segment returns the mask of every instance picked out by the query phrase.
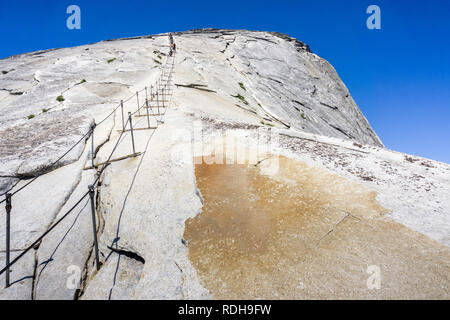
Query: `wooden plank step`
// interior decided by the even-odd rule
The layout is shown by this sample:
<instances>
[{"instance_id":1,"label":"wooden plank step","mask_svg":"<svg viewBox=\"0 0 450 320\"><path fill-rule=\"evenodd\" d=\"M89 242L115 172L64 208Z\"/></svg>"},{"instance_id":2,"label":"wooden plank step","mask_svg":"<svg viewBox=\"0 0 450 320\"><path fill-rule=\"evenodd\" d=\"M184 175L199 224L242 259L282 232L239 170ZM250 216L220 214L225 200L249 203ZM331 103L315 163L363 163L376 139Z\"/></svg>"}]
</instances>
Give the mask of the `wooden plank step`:
<instances>
[{"instance_id":1,"label":"wooden plank step","mask_svg":"<svg viewBox=\"0 0 450 320\"><path fill-rule=\"evenodd\" d=\"M165 114L157 113L159 114L149 114L148 116L161 116ZM143 114L139 115L135 115L135 117L147 117L147 115L146 114Z\"/></svg>"},{"instance_id":2,"label":"wooden plank step","mask_svg":"<svg viewBox=\"0 0 450 320\"><path fill-rule=\"evenodd\" d=\"M140 130L150 130L157 129L157 127L146 127L144 128L133 128L133 131ZM116 131L120 133L123 132L128 132L132 130L130 129L125 129L124 131L120 130L118 130Z\"/></svg>"},{"instance_id":3,"label":"wooden plank step","mask_svg":"<svg viewBox=\"0 0 450 320\"><path fill-rule=\"evenodd\" d=\"M139 156L143 153L139 152L136 152L138 153L131 154L117 158L109 160L108 162L110 163L124 160L130 158ZM82 169L84 170L89 170L94 168L98 168L99 166L103 166L107 161L104 162L96 164L93 165L95 166L89 166Z\"/></svg>"}]
</instances>

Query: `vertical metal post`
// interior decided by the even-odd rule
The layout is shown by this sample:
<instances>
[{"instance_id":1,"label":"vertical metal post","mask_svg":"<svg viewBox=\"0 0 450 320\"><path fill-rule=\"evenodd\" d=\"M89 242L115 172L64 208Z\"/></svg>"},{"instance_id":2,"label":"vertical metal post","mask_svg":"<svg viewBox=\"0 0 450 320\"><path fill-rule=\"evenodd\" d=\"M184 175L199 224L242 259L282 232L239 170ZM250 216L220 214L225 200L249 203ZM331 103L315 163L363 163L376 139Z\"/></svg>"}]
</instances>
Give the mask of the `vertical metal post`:
<instances>
[{"instance_id":1,"label":"vertical metal post","mask_svg":"<svg viewBox=\"0 0 450 320\"><path fill-rule=\"evenodd\" d=\"M121 105L122 121L123 131L125 131L125 126L124 115L123 104L123 100L121 100Z\"/></svg>"},{"instance_id":2,"label":"vertical metal post","mask_svg":"<svg viewBox=\"0 0 450 320\"><path fill-rule=\"evenodd\" d=\"M94 124L91 130L92 130L91 133L91 156L92 168L94 168L94 155L95 157L94 150L94 130L96 126L95 122Z\"/></svg>"},{"instance_id":3,"label":"vertical metal post","mask_svg":"<svg viewBox=\"0 0 450 320\"><path fill-rule=\"evenodd\" d=\"M5 205L6 211L6 265L7 267L10 263L10 214L12 206L11 201L11 194L7 192L6 197L6 207ZM10 269L9 266L6 270L6 277L5 275L6 283L6 287L7 289L10 285Z\"/></svg>"},{"instance_id":4,"label":"vertical metal post","mask_svg":"<svg viewBox=\"0 0 450 320\"><path fill-rule=\"evenodd\" d=\"M148 95L147 88L146 86L145 89L146 101L148 99Z\"/></svg>"},{"instance_id":5,"label":"vertical metal post","mask_svg":"<svg viewBox=\"0 0 450 320\"><path fill-rule=\"evenodd\" d=\"M91 205L92 221L93 230L94 242L95 257L96 265L96 269L99 270L100 268L99 256L98 247L97 232L96 221L95 202L94 197L95 193L94 189L94 185L90 185L88 186L89 190L89 193Z\"/></svg>"},{"instance_id":6,"label":"vertical metal post","mask_svg":"<svg viewBox=\"0 0 450 320\"><path fill-rule=\"evenodd\" d=\"M157 104L158 116L160 114L159 103L159 95L157 90L156 94L156 98Z\"/></svg>"},{"instance_id":7,"label":"vertical metal post","mask_svg":"<svg viewBox=\"0 0 450 320\"><path fill-rule=\"evenodd\" d=\"M140 113L139 98L139 94L140 93L136 92L137 100L137 106L138 110L137 108L138 114L140 117Z\"/></svg>"},{"instance_id":8,"label":"vertical metal post","mask_svg":"<svg viewBox=\"0 0 450 320\"><path fill-rule=\"evenodd\" d=\"M134 136L132 123L132 119L131 112L128 113L129 116L130 128L132 143L133 150L133 154L137 153L135 151Z\"/></svg>"},{"instance_id":9,"label":"vertical metal post","mask_svg":"<svg viewBox=\"0 0 450 320\"><path fill-rule=\"evenodd\" d=\"M148 127L150 130L150 123L149 112L148 99L146 99L146 107L147 113Z\"/></svg>"}]
</instances>

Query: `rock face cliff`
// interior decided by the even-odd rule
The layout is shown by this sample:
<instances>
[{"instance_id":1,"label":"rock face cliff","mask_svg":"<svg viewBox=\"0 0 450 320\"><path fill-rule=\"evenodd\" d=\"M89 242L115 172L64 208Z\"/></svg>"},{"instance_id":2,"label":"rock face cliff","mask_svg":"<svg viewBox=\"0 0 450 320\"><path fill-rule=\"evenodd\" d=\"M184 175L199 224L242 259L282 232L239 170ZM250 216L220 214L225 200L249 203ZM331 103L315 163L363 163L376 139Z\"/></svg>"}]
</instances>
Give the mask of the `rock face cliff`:
<instances>
[{"instance_id":1,"label":"rock face cliff","mask_svg":"<svg viewBox=\"0 0 450 320\"><path fill-rule=\"evenodd\" d=\"M286 298L448 298L450 254L450 201L450 165L386 150L330 64L312 52L306 44L279 33L205 29L173 33L177 48L175 59L168 57L168 34L113 40L77 47L28 53L0 60L0 192L22 190L13 195L11 230L12 259L25 249L82 198L75 210L11 268L12 286L0 290L0 299L109 299ZM101 267L97 272L94 265L92 224L89 197L83 198L91 183L97 182L95 199ZM366 267L377 264L386 280L380 290L368 290ZM121 99L126 113L133 112L135 157L124 158L133 152L130 131L122 132ZM258 150L263 145L264 151L251 161L234 165L233 150ZM152 116L147 117L143 101L165 87L162 109L152 106ZM5 220L0 218L0 240L5 238ZM5 260L5 244L0 241L0 264ZM101 169L113 150L116 161ZM221 154L229 167L217 160ZM93 136L88 132L97 123ZM2 203L0 216L6 214Z\"/></svg>"},{"instance_id":2,"label":"rock face cliff","mask_svg":"<svg viewBox=\"0 0 450 320\"><path fill-rule=\"evenodd\" d=\"M3 111L0 120L1 137L4 142L1 151L1 176L31 177L51 162L48 146L56 151L64 150L71 146L90 124L95 113L111 109L118 100L128 95L131 87L137 86L159 65L152 60L158 57L153 53L167 46L158 43L160 37L148 37L104 42L99 44L25 54L1 60L0 65L2 72L0 94ZM256 115L263 121L279 126L327 136L353 140L358 143L379 146L383 145L356 105L347 89L329 63L311 52L308 46L295 39L274 33L225 30L203 30L179 33L178 45L184 57L179 63L191 67L192 77L229 100L233 105ZM67 162L73 161L74 157L69 157ZM79 156L80 150L73 155ZM25 138L29 143L23 144Z\"/></svg>"},{"instance_id":3,"label":"rock face cliff","mask_svg":"<svg viewBox=\"0 0 450 320\"><path fill-rule=\"evenodd\" d=\"M349 92L331 65L325 60L312 53L309 47L300 41L282 34L226 30L181 32L180 45L186 53L183 62L192 68L192 72L198 74L206 84L221 95L225 96L241 94L244 99L236 100L236 105L260 116L266 121L279 123L288 128L292 127L303 131L327 136L353 140L359 143L377 146L383 146L381 142L353 100ZM245 88L243 92L238 84L244 84Z\"/></svg>"}]
</instances>

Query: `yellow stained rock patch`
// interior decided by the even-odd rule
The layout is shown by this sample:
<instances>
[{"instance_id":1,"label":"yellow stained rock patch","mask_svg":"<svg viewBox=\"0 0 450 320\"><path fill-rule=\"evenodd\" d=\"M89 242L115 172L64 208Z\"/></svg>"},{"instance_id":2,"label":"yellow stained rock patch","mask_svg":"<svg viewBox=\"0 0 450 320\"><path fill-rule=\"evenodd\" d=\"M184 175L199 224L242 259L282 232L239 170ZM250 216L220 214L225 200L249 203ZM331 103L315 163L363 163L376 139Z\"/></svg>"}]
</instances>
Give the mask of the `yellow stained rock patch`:
<instances>
[{"instance_id":1,"label":"yellow stained rock patch","mask_svg":"<svg viewBox=\"0 0 450 320\"><path fill-rule=\"evenodd\" d=\"M202 285L209 290L215 299L332 299L347 298L351 299L392 298L449 298L450 268L450 249L383 216L388 211L377 202L375 192L361 185L322 169L283 157L272 157L256 166L249 164L196 164L195 170L198 187L204 199L204 210L195 217L186 221L185 238L188 242L189 258L199 275ZM380 289L368 289L367 281L371 275L366 270L374 264L380 271ZM278 165L278 170L270 170L275 161Z\"/></svg>"}]
</instances>

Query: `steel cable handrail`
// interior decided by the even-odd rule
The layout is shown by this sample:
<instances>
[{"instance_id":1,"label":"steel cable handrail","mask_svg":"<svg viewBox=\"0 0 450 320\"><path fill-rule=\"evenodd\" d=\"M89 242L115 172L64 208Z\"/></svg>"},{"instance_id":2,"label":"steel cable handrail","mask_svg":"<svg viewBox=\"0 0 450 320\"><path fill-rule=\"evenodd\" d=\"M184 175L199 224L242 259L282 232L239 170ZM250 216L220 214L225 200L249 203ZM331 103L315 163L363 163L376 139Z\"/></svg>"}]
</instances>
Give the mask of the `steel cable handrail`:
<instances>
[{"instance_id":1,"label":"steel cable handrail","mask_svg":"<svg viewBox=\"0 0 450 320\"><path fill-rule=\"evenodd\" d=\"M77 201L75 205L70 208L61 218L48 229L36 240L12 261L0 271L0 275L13 265L30 250L34 247L52 230L72 212L90 192L88 191ZM117 141L110 155L101 170L97 175L97 177L94 181L93 185L95 186L104 170L109 164L111 158L119 143L120 139L123 134L122 132ZM128 125L128 120L127 123Z\"/></svg>"},{"instance_id":2,"label":"steel cable handrail","mask_svg":"<svg viewBox=\"0 0 450 320\"><path fill-rule=\"evenodd\" d=\"M73 145L61 156L55 161L46 168L50 170L61 160L69 153L85 138L92 133L92 128L87 132ZM125 103L131 100L137 94L135 93L118 104L110 113L97 124L94 125L96 126L100 125L104 122L111 116L115 113L122 103ZM44 174L49 172L45 170L45 172L34 177L28 182L17 190L10 195L14 195L24 189L38 178ZM20 179L11 187L6 191L0 195L2 197L9 193L12 189L13 190L22 179L18 178ZM0 200L0 204L4 203L7 199L2 199L4 200ZM138 91L138 93L143 92L145 88ZM140 107L137 111L132 114L133 115L143 107ZM164 65L165 66L167 63L167 59ZM164 68L163 66L162 72L163 74Z\"/></svg>"},{"instance_id":3,"label":"steel cable handrail","mask_svg":"<svg viewBox=\"0 0 450 320\"><path fill-rule=\"evenodd\" d=\"M76 208L89 193L90 192L86 192L77 202L74 206L73 206L55 223L48 229L36 240L28 247L23 251L6 266L0 271L0 275L13 265L30 250L36 246L47 234L51 231L62 221Z\"/></svg>"},{"instance_id":4,"label":"steel cable handrail","mask_svg":"<svg viewBox=\"0 0 450 320\"><path fill-rule=\"evenodd\" d=\"M60 157L49 166L47 168L51 168L55 165L64 157L70 152L84 139L92 132L91 128L87 133L82 136L75 144ZM31 180L23 186L18 189L19 190L14 191L11 195L15 195L17 193L22 190L33 182L38 178L44 174L45 173L43 173L36 176ZM1 195L3 196L9 193L15 186L13 186L13 187L3 194ZM6 201L6 199L0 200L0 204Z\"/></svg>"},{"instance_id":5,"label":"steel cable handrail","mask_svg":"<svg viewBox=\"0 0 450 320\"><path fill-rule=\"evenodd\" d=\"M113 252L112 247L115 244L117 250L118 246L118 242L120 229L120 225L122 217L123 211L125 207L128 197L133 187L134 183L135 180L139 172L143 160L143 156L139 162L127 193L125 197L117 225L116 236L112 243L111 242L111 246L107 247L111 250L112 250L110 254ZM114 276L112 287L110 288L109 301L111 298L112 290L114 289L116 282L116 280L117 270L119 266L119 262L117 262L116 269L116 273ZM146 145L144 149L144 153L146 153L149 144L155 132L154 130L147 140ZM164 116L167 111L166 110L161 118L162 120ZM169 103L169 105L172 100L171 96ZM109 255L108 256L106 259L108 259Z\"/></svg>"},{"instance_id":6,"label":"steel cable handrail","mask_svg":"<svg viewBox=\"0 0 450 320\"><path fill-rule=\"evenodd\" d=\"M51 231L71 213L83 200L89 193L88 191L77 201L75 205L70 208L61 218L48 229L36 240L12 261L0 271L0 275L13 265L30 250L34 247ZM109 162L114 152L119 144L121 136L123 135L123 130L116 143L105 164L97 175L97 178L94 180L93 185L96 185L104 170L109 164ZM128 125L128 120L127 123Z\"/></svg>"},{"instance_id":7,"label":"steel cable handrail","mask_svg":"<svg viewBox=\"0 0 450 320\"><path fill-rule=\"evenodd\" d=\"M33 248L49 233L67 217L86 197L91 191L88 191L59 219L49 228L37 239L29 246L25 249L15 258L10 263L0 270L0 275L2 274L18 261L29 251ZM107 160L102 167L98 173L97 171L97 176L92 185L93 189L98 188L98 182L104 171L108 166L113 155L119 144L123 141L122 137L126 131L122 130ZM95 130L95 125L74 145L70 149L58 159L49 167L51 167L59 161L71 151L85 138ZM23 186L12 194L13 195L20 191L37 179L40 175L34 178L29 182ZM106 117L98 124L102 123L113 114L118 109L119 105ZM136 110L133 114L134 114L140 110L147 103L145 103ZM128 127L130 116L125 123L124 128ZM9 190L6 194L16 186L18 182ZM165 88L169 83L164 83ZM148 143L153 135L153 133L147 143L148 147ZM0 201L0 204L7 200ZM137 123L141 122L139 120Z\"/></svg>"}]
</instances>

